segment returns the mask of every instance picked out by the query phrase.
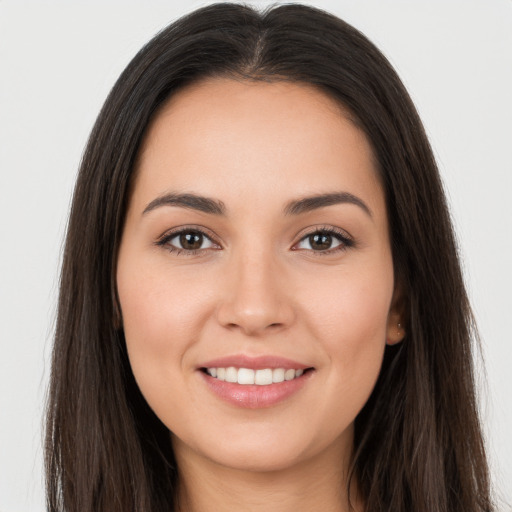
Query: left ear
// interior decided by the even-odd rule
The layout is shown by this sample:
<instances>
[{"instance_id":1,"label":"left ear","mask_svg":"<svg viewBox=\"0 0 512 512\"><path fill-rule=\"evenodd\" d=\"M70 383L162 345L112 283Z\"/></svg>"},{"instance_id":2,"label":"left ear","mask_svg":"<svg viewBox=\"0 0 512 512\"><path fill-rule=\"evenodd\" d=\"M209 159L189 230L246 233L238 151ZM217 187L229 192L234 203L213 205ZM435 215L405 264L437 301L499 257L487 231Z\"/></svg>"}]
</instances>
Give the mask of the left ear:
<instances>
[{"instance_id":1,"label":"left ear","mask_svg":"<svg viewBox=\"0 0 512 512\"><path fill-rule=\"evenodd\" d=\"M405 327L405 296L400 286L397 286L394 291L390 309L388 313L386 343L389 345L394 345L402 341L406 334Z\"/></svg>"}]
</instances>

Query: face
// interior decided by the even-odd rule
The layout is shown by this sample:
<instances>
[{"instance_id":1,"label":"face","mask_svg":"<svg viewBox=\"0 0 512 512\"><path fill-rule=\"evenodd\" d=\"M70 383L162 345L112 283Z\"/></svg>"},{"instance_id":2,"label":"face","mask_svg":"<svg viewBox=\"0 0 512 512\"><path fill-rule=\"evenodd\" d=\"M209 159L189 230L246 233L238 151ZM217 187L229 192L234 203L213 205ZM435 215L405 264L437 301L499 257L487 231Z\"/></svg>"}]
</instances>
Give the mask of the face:
<instances>
[{"instance_id":1,"label":"face","mask_svg":"<svg viewBox=\"0 0 512 512\"><path fill-rule=\"evenodd\" d=\"M151 125L139 157L136 179L130 199L118 261L117 283L126 342L133 373L148 404L170 431L177 456L189 454L226 467L253 470L283 469L329 453L344 454L352 444L354 419L369 397L380 370L385 344L401 340L384 197L367 139L335 102L308 85L242 82L216 78L182 90L169 101Z\"/></svg>"}]
</instances>

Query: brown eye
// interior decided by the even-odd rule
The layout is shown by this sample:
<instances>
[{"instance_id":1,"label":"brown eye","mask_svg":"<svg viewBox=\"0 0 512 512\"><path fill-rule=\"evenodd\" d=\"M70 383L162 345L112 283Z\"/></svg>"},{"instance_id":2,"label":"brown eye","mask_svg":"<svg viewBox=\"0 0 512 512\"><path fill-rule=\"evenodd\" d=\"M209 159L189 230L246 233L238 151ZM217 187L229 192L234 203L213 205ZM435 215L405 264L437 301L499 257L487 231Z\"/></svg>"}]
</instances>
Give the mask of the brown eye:
<instances>
[{"instance_id":1,"label":"brown eye","mask_svg":"<svg viewBox=\"0 0 512 512\"><path fill-rule=\"evenodd\" d=\"M192 253L208 249L219 248L219 246L212 241L206 234L198 230L186 229L163 237L158 243L158 245L163 246L172 252Z\"/></svg>"},{"instance_id":2,"label":"brown eye","mask_svg":"<svg viewBox=\"0 0 512 512\"><path fill-rule=\"evenodd\" d=\"M331 229L327 230L325 229L313 232L305 236L300 241L294 248L296 250L305 250L320 253L328 253L328 254L351 247L355 244L349 236L342 232L335 231Z\"/></svg>"},{"instance_id":3,"label":"brown eye","mask_svg":"<svg viewBox=\"0 0 512 512\"><path fill-rule=\"evenodd\" d=\"M203 241L204 237L201 233L197 232L184 232L179 235L179 242L182 249L189 250L197 250L202 248Z\"/></svg>"},{"instance_id":4,"label":"brown eye","mask_svg":"<svg viewBox=\"0 0 512 512\"><path fill-rule=\"evenodd\" d=\"M313 250L327 250L331 248L333 241L332 235L323 233L318 233L309 236L308 239L310 246Z\"/></svg>"}]
</instances>

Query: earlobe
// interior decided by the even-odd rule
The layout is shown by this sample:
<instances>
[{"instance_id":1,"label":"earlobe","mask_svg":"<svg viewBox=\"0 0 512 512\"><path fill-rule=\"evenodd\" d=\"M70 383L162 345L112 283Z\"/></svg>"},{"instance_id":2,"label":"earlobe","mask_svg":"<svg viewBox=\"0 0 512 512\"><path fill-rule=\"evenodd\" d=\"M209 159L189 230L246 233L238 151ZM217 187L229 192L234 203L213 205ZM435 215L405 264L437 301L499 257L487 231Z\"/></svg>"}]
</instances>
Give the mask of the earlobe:
<instances>
[{"instance_id":1,"label":"earlobe","mask_svg":"<svg viewBox=\"0 0 512 512\"><path fill-rule=\"evenodd\" d=\"M394 345L400 343L404 338L406 334L404 316L405 318L405 299L403 291L397 288L394 293L391 308L388 315L386 343L389 345Z\"/></svg>"},{"instance_id":2,"label":"earlobe","mask_svg":"<svg viewBox=\"0 0 512 512\"><path fill-rule=\"evenodd\" d=\"M401 342L405 336L405 330L401 322L391 318L396 316L394 315L390 315L390 319L388 321L387 334L386 343L389 345L394 345Z\"/></svg>"}]
</instances>

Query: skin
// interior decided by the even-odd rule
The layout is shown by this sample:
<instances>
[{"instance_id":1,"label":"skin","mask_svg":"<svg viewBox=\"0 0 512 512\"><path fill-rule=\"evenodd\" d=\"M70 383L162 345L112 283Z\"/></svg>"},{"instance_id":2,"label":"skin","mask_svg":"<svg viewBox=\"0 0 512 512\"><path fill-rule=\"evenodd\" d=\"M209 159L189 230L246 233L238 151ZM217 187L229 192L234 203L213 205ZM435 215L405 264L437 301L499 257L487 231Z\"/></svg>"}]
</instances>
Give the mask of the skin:
<instances>
[{"instance_id":1,"label":"skin","mask_svg":"<svg viewBox=\"0 0 512 512\"><path fill-rule=\"evenodd\" d=\"M182 90L168 101L151 125L138 159L137 175L130 199L118 261L117 281L123 324L131 366L139 387L150 406L170 431L180 472L180 510L348 511L346 480L352 450L354 420L371 393L379 373L386 343L398 343L404 334L398 326L400 297L395 288L385 201L369 143L337 103L310 86L281 82L271 83L210 79ZM198 366L205 361L234 354L282 356L314 368L304 386L295 394L272 407L247 409L225 402L209 390ZM169 192L201 195L223 202L225 215L217 215L179 206L161 205L143 213L151 202ZM364 203L369 211L354 203L338 203L295 215L283 212L289 201L332 192L348 192ZM197 253L169 251L171 244L180 248L179 237L158 245L163 235L180 226L204 230L208 236ZM324 228L336 228L353 241L346 245L333 237L331 249L313 247L308 235ZM352 500L358 509L361 505L354 485Z\"/></svg>"}]
</instances>

